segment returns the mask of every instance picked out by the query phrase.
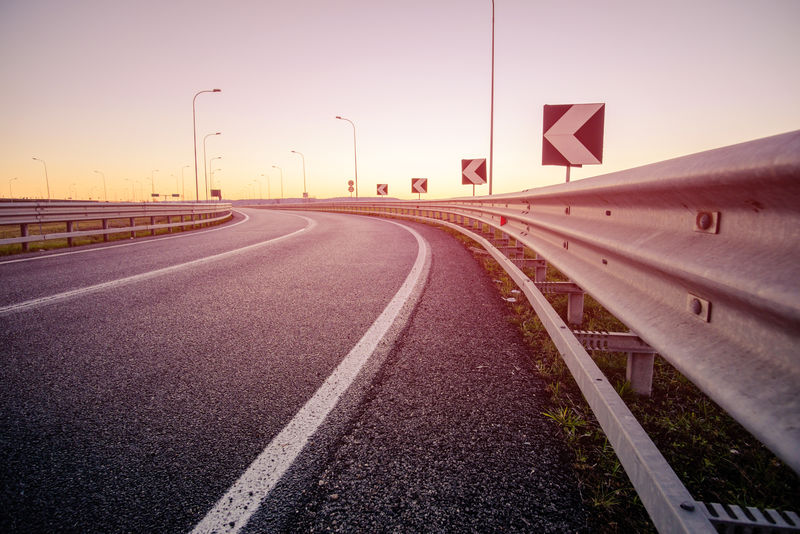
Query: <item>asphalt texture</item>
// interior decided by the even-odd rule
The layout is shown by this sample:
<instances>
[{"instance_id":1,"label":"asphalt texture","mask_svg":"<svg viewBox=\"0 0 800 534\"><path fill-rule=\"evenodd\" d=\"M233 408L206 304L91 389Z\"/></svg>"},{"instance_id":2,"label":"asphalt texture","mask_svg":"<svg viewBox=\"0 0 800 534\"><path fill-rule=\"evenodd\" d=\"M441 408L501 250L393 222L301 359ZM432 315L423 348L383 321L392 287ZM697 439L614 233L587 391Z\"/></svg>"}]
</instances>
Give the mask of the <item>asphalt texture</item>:
<instances>
[{"instance_id":1,"label":"asphalt texture","mask_svg":"<svg viewBox=\"0 0 800 534\"><path fill-rule=\"evenodd\" d=\"M292 480L290 493L301 495L287 508L269 499L244 531L259 532L586 532L586 516L564 444L553 423L541 414L549 408L545 386L532 367L530 351L508 319L509 313L491 279L463 245L444 232L424 225L410 224L427 239L433 250L432 267L426 287L408 324L334 443L316 454L327 454L326 458Z\"/></svg>"},{"instance_id":2,"label":"asphalt texture","mask_svg":"<svg viewBox=\"0 0 800 534\"><path fill-rule=\"evenodd\" d=\"M352 216L243 210L251 219L237 226L173 239L152 238L135 245L19 263L0 263L2 306L148 272L247 247L254 248L150 278L0 316L0 474L0 532L186 532L192 529L326 378L378 316L404 280L417 253L415 239L402 228L380 220ZM414 224L433 247L429 280L413 311L380 356L252 519L245 531L443 531L498 531L559 532L580 530L585 521L576 486L555 427L542 416L545 394L528 361L528 351L504 316L508 315L491 281L459 243L438 230Z\"/></svg>"}]
</instances>

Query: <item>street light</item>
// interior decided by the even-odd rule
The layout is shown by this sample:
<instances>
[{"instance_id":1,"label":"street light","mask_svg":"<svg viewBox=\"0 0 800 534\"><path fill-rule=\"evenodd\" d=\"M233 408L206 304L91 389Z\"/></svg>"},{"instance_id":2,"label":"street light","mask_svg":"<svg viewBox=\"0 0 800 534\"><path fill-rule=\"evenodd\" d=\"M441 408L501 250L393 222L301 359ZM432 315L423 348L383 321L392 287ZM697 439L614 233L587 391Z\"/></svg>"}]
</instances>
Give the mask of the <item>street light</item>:
<instances>
[{"instance_id":1,"label":"street light","mask_svg":"<svg viewBox=\"0 0 800 534\"><path fill-rule=\"evenodd\" d=\"M9 198L12 199L13 199L13 194L11 186L11 182L15 180L18 180L18 177L14 177L14 178L9 179L9 194L10 194Z\"/></svg>"},{"instance_id":2,"label":"street light","mask_svg":"<svg viewBox=\"0 0 800 534\"><path fill-rule=\"evenodd\" d=\"M151 200L155 198L154 181L154 173L160 171L157 169L151 171L151 184L152 192L151 190L152 195L151 196Z\"/></svg>"},{"instance_id":3,"label":"street light","mask_svg":"<svg viewBox=\"0 0 800 534\"><path fill-rule=\"evenodd\" d=\"M280 175L281 195L281 199L283 199L283 175L282 168L278 166L274 165L272 167L277 169L280 171Z\"/></svg>"},{"instance_id":4,"label":"street light","mask_svg":"<svg viewBox=\"0 0 800 534\"><path fill-rule=\"evenodd\" d=\"M221 89L213 89L211 90L206 90L200 91L194 95L193 100L193 140L194 158L194 162L196 181L196 201L199 202L199 185L197 167L196 132L196 119L195 102L198 95L203 93L214 92L221 92Z\"/></svg>"},{"instance_id":5,"label":"street light","mask_svg":"<svg viewBox=\"0 0 800 534\"><path fill-rule=\"evenodd\" d=\"M218 159L222 159L222 157L214 157L209 160L209 167L213 167L213 160ZM210 188L213 188L214 184L213 183L213 170L212 172L212 178L209 182ZM206 189L206 200L208 200L208 189ZM222 169L217 169L220 170Z\"/></svg>"},{"instance_id":6,"label":"street light","mask_svg":"<svg viewBox=\"0 0 800 534\"><path fill-rule=\"evenodd\" d=\"M264 174L259 175L266 178L265 179L268 190L268 200L271 199L271 193L269 176Z\"/></svg>"},{"instance_id":7,"label":"street light","mask_svg":"<svg viewBox=\"0 0 800 534\"><path fill-rule=\"evenodd\" d=\"M182 197L182 201L185 201L185 189L184 172L183 172L185 168L191 168L191 166L190 165L186 165L181 168L181 185Z\"/></svg>"},{"instance_id":8,"label":"street light","mask_svg":"<svg viewBox=\"0 0 800 534\"><path fill-rule=\"evenodd\" d=\"M354 149L354 159L355 181L355 197L358 198L358 186L357 163L356 136L356 129L354 123L350 120L346 118L340 116L336 116L336 119L343 120L348 122L352 125L353 129Z\"/></svg>"},{"instance_id":9,"label":"street light","mask_svg":"<svg viewBox=\"0 0 800 534\"><path fill-rule=\"evenodd\" d=\"M95 173L101 174L102 178L103 178L104 190L104 196L106 203L108 200L107 195L105 174L100 171L96 170L92 171Z\"/></svg>"},{"instance_id":10,"label":"street light","mask_svg":"<svg viewBox=\"0 0 800 534\"><path fill-rule=\"evenodd\" d=\"M306 179L305 164L304 155L297 151L293 150L290 152L300 155L302 159L303 171L304 184L303 193L303 198L308 198L308 195L306 185Z\"/></svg>"},{"instance_id":11,"label":"street light","mask_svg":"<svg viewBox=\"0 0 800 534\"><path fill-rule=\"evenodd\" d=\"M204 169L204 177L206 184L205 183L206 191L206 202L208 199L208 175L206 163L207 162L206 147L206 140L209 136L213 136L220 135L222 132L218 132L214 133L208 134L203 138L203 147Z\"/></svg>"},{"instance_id":12,"label":"street light","mask_svg":"<svg viewBox=\"0 0 800 534\"><path fill-rule=\"evenodd\" d=\"M130 181L131 182L132 190L132 195L131 202L135 202L135 182L132 180L128 178L125 178L122 180L126 181Z\"/></svg>"},{"instance_id":13,"label":"street light","mask_svg":"<svg viewBox=\"0 0 800 534\"><path fill-rule=\"evenodd\" d=\"M43 163L44 167L46 182L48 198L48 201L50 201L50 197L49 180L47 172L46 162L44 160L34 157L32 157L32 159L40 162Z\"/></svg>"},{"instance_id":14,"label":"street light","mask_svg":"<svg viewBox=\"0 0 800 534\"><path fill-rule=\"evenodd\" d=\"M211 178L210 182L211 184L211 188L213 188L214 178L214 174L216 171L220 171L222 170L221 168L217 168L217 169L211 171Z\"/></svg>"},{"instance_id":15,"label":"street light","mask_svg":"<svg viewBox=\"0 0 800 534\"><path fill-rule=\"evenodd\" d=\"M495 53L495 11L494 0L491 0L492 4L492 43L491 76L491 93L490 116L490 143L489 166L489 195L492 195L493 146L493 122L494 100L494 87Z\"/></svg>"}]
</instances>

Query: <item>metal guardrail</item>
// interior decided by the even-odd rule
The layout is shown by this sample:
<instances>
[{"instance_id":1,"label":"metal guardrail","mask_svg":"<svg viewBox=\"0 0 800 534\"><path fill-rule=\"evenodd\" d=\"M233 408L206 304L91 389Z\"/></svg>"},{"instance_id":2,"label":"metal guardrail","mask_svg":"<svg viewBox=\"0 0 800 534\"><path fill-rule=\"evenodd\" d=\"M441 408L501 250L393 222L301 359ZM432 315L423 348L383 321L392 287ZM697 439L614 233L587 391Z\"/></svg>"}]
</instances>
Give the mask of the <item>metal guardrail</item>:
<instances>
[{"instance_id":1,"label":"metal guardrail","mask_svg":"<svg viewBox=\"0 0 800 534\"><path fill-rule=\"evenodd\" d=\"M75 237L102 235L106 241L111 234L130 233L132 238L138 231L150 231L154 236L156 230L207 224L224 220L231 215L232 207L229 203L112 203L87 202L40 202L0 202L0 226L20 226L20 236L0 239L0 245L20 243L25 251L30 243L58 239L67 239L70 246ZM47 223L65 223L67 231L35 234L29 234L29 226L34 225L43 225ZM83 221L102 221L102 229L78 230L75 225ZM128 226L114 228L109 224L113 220L128 220ZM136 225L136 219L149 218L150 224ZM166 218L168 222L156 224L156 218ZM177 222L172 221L173 217L179 218Z\"/></svg>"},{"instance_id":2,"label":"metal guardrail","mask_svg":"<svg viewBox=\"0 0 800 534\"><path fill-rule=\"evenodd\" d=\"M552 309L535 283L485 237L469 230L488 227L545 258L630 328L633 333L695 384L786 463L800 474L800 130L784 134L594 178L510 194L426 201L399 201L315 202L279 208L326 210L435 220L463 232L482 244L504 267L530 301L565 360L659 531L712 532L711 520L703 513L565 322Z\"/></svg>"}]
</instances>

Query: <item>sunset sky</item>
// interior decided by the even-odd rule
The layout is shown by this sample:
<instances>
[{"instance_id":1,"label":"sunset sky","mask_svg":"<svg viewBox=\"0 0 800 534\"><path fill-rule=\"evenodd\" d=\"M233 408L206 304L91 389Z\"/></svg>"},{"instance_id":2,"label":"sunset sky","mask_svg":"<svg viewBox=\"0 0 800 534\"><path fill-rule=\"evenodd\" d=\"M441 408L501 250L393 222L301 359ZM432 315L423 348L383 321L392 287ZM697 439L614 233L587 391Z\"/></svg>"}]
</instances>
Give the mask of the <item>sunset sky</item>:
<instances>
[{"instance_id":1,"label":"sunset sky","mask_svg":"<svg viewBox=\"0 0 800 534\"><path fill-rule=\"evenodd\" d=\"M44 166L32 156L45 160L52 198L103 198L103 173L109 200L140 200L154 189L160 194L182 193L194 200L192 98L199 90L222 89L197 98L198 168L203 197L203 137L218 131L206 144L215 180L226 198L267 197L280 197L280 173L273 165L283 168L284 197L299 197L303 190L301 151L305 156L307 188L311 197L347 196L347 180L353 178L353 128L334 116L341 115L356 123L359 195L374 196L376 183L388 183L390 197L411 198L411 177L429 178L429 199L471 195L471 187L461 185L461 159L489 156L491 45L491 0L444 0L80 1L0 0L0 196L46 197ZM572 181L800 128L800 0L573 1L495 0L495 56L494 194L564 182L564 167L541 166L543 105L606 102L604 163L571 170Z\"/></svg>"}]
</instances>

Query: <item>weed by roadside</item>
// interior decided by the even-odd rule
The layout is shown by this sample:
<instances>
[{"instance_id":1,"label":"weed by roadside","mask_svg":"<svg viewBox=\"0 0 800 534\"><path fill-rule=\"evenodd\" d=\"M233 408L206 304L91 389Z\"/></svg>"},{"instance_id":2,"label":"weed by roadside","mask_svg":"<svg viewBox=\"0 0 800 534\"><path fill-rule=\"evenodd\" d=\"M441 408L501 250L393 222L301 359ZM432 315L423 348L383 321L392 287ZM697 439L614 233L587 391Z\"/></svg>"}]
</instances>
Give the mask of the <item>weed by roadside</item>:
<instances>
[{"instance_id":1,"label":"weed by roadside","mask_svg":"<svg viewBox=\"0 0 800 534\"><path fill-rule=\"evenodd\" d=\"M642 397L635 394L625 378L626 354L597 352L593 358L696 500L783 510L800 511L800 478L672 366L660 357L655 358L652 397ZM517 327L530 348L533 366L546 381L551 406L542 414L560 428L571 451L585 505L592 510L592 530L599 532L655 532L648 515L610 445L559 354L532 308L517 291L513 282L495 260L480 250L478 244L454 230L442 228L466 245L494 281L509 310L509 321ZM627 331L626 327L593 299L585 295L583 329L605 331ZM562 318L566 317L567 297L548 296L548 300ZM562 281L566 278L550 266L547 277L548 281Z\"/></svg>"}]
</instances>

